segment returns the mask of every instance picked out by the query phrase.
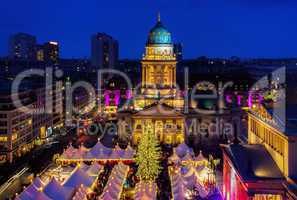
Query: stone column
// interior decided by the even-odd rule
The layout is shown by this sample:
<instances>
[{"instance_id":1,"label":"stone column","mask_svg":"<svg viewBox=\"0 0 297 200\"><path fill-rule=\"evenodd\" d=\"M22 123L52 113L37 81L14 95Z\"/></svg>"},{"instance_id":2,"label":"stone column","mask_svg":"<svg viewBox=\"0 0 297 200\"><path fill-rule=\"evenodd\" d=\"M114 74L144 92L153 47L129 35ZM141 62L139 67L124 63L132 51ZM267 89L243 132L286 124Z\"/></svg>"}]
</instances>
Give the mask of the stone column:
<instances>
[{"instance_id":1,"label":"stone column","mask_svg":"<svg viewBox=\"0 0 297 200\"><path fill-rule=\"evenodd\" d=\"M172 69L173 73L173 84L175 87L176 83L176 67L174 66L172 66L173 70Z\"/></svg>"},{"instance_id":2,"label":"stone column","mask_svg":"<svg viewBox=\"0 0 297 200\"><path fill-rule=\"evenodd\" d=\"M146 80L145 79L145 72L146 70L145 65L142 65L142 77L141 84L142 82L142 87L146 86L145 85Z\"/></svg>"}]
</instances>

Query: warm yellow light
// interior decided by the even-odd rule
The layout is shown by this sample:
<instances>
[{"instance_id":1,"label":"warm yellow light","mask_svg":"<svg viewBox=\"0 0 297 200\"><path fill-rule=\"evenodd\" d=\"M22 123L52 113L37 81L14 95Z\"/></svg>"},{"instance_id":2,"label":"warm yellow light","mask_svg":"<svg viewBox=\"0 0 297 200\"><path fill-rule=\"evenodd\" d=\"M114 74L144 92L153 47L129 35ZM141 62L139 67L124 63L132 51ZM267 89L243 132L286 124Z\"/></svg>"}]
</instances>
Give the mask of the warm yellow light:
<instances>
[{"instance_id":1,"label":"warm yellow light","mask_svg":"<svg viewBox=\"0 0 297 200\"><path fill-rule=\"evenodd\" d=\"M0 138L0 142L5 142L9 139L7 137L3 136L1 137Z\"/></svg>"},{"instance_id":2,"label":"warm yellow light","mask_svg":"<svg viewBox=\"0 0 297 200\"><path fill-rule=\"evenodd\" d=\"M12 135L12 139L13 141L17 139L18 135L16 133Z\"/></svg>"}]
</instances>

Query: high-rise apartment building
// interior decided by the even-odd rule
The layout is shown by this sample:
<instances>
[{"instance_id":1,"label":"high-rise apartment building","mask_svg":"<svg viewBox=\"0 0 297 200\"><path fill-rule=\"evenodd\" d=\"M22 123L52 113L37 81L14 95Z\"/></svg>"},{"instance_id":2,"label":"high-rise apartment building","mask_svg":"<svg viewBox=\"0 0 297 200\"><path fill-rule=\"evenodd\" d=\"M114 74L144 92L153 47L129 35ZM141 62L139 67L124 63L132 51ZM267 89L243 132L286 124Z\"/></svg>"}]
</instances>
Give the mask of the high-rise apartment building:
<instances>
[{"instance_id":1,"label":"high-rise apartment building","mask_svg":"<svg viewBox=\"0 0 297 200\"><path fill-rule=\"evenodd\" d=\"M18 33L13 35L12 35L9 40L9 56L11 59L28 60L35 60L36 58L36 48L35 50L36 44L36 37L25 33Z\"/></svg>"},{"instance_id":2,"label":"high-rise apartment building","mask_svg":"<svg viewBox=\"0 0 297 200\"><path fill-rule=\"evenodd\" d=\"M108 69L109 68L114 68L117 64L119 52L119 48L118 41L116 40L112 37L104 33L97 33L91 37L91 63L93 67L100 68Z\"/></svg>"}]
</instances>

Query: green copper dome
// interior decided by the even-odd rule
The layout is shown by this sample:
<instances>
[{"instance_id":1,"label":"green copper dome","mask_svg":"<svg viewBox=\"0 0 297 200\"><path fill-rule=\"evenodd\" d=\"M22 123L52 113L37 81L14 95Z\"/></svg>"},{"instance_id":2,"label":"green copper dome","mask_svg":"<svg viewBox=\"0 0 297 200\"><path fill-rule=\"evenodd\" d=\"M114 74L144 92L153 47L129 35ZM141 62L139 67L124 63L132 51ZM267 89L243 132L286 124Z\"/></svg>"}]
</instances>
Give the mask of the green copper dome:
<instances>
[{"instance_id":1,"label":"green copper dome","mask_svg":"<svg viewBox=\"0 0 297 200\"><path fill-rule=\"evenodd\" d=\"M156 25L150 30L148 41L148 44L170 44L172 43L171 39L171 35L169 31L163 26L160 19L160 14L158 17L158 21Z\"/></svg>"}]
</instances>

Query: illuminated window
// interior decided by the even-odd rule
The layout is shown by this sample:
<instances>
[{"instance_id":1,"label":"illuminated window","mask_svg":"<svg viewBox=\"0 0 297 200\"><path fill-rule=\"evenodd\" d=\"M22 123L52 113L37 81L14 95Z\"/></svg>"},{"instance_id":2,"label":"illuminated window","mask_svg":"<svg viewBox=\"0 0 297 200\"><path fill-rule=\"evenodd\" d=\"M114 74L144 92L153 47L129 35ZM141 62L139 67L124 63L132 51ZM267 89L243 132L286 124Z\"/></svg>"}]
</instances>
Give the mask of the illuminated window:
<instances>
[{"instance_id":1,"label":"illuminated window","mask_svg":"<svg viewBox=\"0 0 297 200\"><path fill-rule=\"evenodd\" d=\"M7 137L0 137L0 142L5 142L9 139Z\"/></svg>"}]
</instances>

